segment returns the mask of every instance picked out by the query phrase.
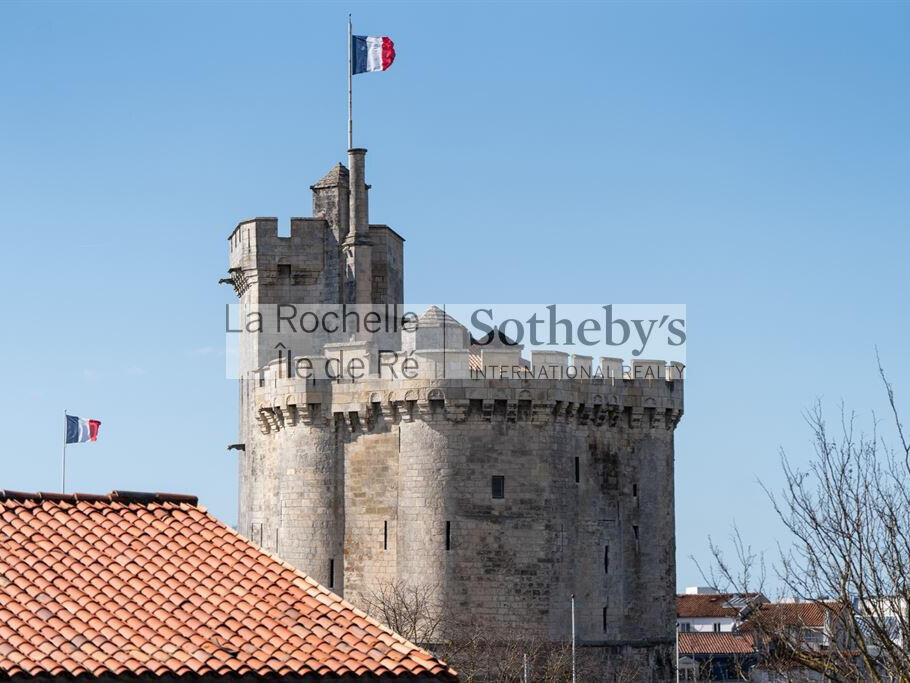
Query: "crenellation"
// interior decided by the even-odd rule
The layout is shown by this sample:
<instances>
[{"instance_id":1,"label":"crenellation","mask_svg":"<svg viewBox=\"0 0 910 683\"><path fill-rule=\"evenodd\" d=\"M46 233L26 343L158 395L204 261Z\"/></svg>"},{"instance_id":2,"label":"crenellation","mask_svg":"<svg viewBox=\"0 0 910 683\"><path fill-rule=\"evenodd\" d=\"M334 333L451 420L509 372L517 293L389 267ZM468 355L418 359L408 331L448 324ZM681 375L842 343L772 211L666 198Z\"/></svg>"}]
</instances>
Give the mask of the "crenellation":
<instances>
[{"instance_id":1,"label":"crenellation","mask_svg":"<svg viewBox=\"0 0 910 683\"><path fill-rule=\"evenodd\" d=\"M619 358L607 357L601 357L600 364L601 377L607 380L614 381L622 379L624 375L623 368L623 360Z\"/></svg>"},{"instance_id":2,"label":"crenellation","mask_svg":"<svg viewBox=\"0 0 910 683\"><path fill-rule=\"evenodd\" d=\"M575 368L574 377L580 380L589 380L593 378L592 371L592 357L587 355L572 354L570 360L570 367Z\"/></svg>"},{"instance_id":3,"label":"crenellation","mask_svg":"<svg viewBox=\"0 0 910 683\"><path fill-rule=\"evenodd\" d=\"M531 351L531 365L533 369L535 377L539 377L541 372L544 372L543 377L553 379L561 379L566 376L569 354L559 351Z\"/></svg>"}]
</instances>

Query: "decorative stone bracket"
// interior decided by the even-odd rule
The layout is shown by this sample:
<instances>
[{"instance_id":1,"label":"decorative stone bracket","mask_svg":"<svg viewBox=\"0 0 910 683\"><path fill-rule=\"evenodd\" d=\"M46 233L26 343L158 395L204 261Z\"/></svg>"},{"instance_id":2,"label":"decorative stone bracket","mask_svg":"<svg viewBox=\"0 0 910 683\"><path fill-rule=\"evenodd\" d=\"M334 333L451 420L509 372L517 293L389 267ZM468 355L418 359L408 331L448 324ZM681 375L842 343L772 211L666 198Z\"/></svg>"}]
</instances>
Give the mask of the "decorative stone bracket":
<instances>
[{"instance_id":1,"label":"decorative stone bracket","mask_svg":"<svg viewBox=\"0 0 910 683\"><path fill-rule=\"evenodd\" d=\"M545 388L524 389L517 387L471 387L458 382L449 388L439 381L432 385L401 389L394 383L386 383L390 388L370 392L353 391L348 384L336 392L330 387L283 393L273 391L261 396L257 413L260 430L265 434L302 425L309 427L333 426L354 433L380 431L393 425L415 421L461 423L471 421L512 424L525 422L542 427L551 424L574 424L599 429L651 430L658 432L673 431L683 412L682 389L674 389L671 382L652 386L646 382L627 381L622 392L600 393L597 385L564 388L555 382Z\"/></svg>"}]
</instances>

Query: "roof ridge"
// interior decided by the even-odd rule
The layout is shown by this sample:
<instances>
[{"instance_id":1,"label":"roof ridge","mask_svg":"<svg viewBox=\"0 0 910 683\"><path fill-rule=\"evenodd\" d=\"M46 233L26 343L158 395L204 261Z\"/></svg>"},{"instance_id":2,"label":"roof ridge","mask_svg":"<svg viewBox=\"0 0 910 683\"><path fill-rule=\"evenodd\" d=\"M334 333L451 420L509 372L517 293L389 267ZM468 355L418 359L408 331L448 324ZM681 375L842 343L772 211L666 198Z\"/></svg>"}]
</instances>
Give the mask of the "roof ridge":
<instances>
[{"instance_id":1,"label":"roof ridge","mask_svg":"<svg viewBox=\"0 0 910 683\"><path fill-rule=\"evenodd\" d=\"M108 502L145 504L166 502L173 503L183 503L194 506L198 506L198 497L193 495L161 492L147 492L115 490L108 494L72 493L68 494L42 491L34 492L27 492L2 489L0 493L0 500L66 502L70 503L83 502Z\"/></svg>"}]
</instances>

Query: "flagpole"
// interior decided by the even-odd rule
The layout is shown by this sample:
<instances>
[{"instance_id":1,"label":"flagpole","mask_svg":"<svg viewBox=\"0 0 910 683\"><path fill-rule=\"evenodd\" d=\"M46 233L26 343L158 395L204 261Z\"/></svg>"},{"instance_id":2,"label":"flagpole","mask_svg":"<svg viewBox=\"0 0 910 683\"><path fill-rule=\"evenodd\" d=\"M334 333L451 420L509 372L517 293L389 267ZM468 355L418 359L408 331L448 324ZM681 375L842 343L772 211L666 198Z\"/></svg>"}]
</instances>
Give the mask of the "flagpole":
<instances>
[{"instance_id":1,"label":"flagpole","mask_svg":"<svg viewBox=\"0 0 910 683\"><path fill-rule=\"evenodd\" d=\"M67 433L67 413L64 409L64 419L62 463L62 482L61 493L65 494L66 482L66 455Z\"/></svg>"},{"instance_id":2,"label":"flagpole","mask_svg":"<svg viewBox=\"0 0 910 683\"><path fill-rule=\"evenodd\" d=\"M348 85L348 130L347 137L348 149L353 149L352 118L352 29L352 25L351 14L349 14L347 41L347 63L348 67L347 71Z\"/></svg>"}]
</instances>

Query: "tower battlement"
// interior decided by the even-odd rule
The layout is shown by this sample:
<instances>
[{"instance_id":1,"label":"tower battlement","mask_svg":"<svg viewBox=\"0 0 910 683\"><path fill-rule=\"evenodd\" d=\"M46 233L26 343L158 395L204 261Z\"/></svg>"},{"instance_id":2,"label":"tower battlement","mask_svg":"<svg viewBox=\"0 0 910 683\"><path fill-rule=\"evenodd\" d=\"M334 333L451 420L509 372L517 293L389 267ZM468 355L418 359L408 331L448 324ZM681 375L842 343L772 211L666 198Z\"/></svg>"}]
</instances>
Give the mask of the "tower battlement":
<instances>
[{"instance_id":1,"label":"tower battlement","mask_svg":"<svg viewBox=\"0 0 910 683\"><path fill-rule=\"evenodd\" d=\"M319 246L323 245L324 232L328 225L326 219L307 217L291 217L290 222L290 236L278 236L278 217L255 217L240 222L228 237L230 258L233 265L246 255L269 256L279 253L286 256L298 255L302 251L309 251L316 236Z\"/></svg>"},{"instance_id":2,"label":"tower battlement","mask_svg":"<svg viewBox=\"0 0 910 683\"><path fill-rule=\"evenodd\" d=\"M542 427L554 421L610 429L673 431L683 412L683 382L663 379L613 379L537 381L517 380L463 380L451 379L390 381L374 378L348 383L329 380L304 381L274 376L284 374L273 366L255 391L257 419L262 434L276 433L300 424L309 426L342 425L352 433L384 429L417 419L444 420L455 423L470 421L509 423L528 422Z\"/></svg>"},{"instance_id":3,"label":"tower battlement","mask_svg":"<svg viewBox=\"0 0 910 683\"><path fill-rule=\"evenodd\" d=\"M278 219L274 217L257 217L239 223L228 239L229 243L229 269L236 292L242 296L253 284L305 284L314 282L325 269L329 227L326 220L319 218L290 218L290 237L278 236Z\"/></svg>"}]
</instances>

